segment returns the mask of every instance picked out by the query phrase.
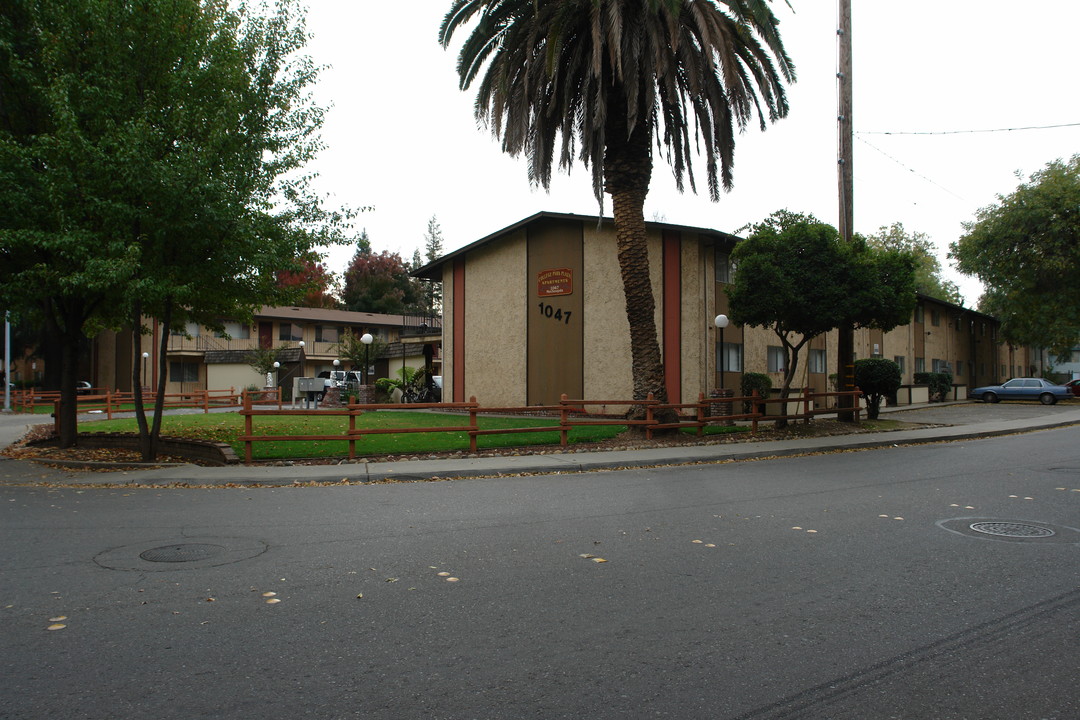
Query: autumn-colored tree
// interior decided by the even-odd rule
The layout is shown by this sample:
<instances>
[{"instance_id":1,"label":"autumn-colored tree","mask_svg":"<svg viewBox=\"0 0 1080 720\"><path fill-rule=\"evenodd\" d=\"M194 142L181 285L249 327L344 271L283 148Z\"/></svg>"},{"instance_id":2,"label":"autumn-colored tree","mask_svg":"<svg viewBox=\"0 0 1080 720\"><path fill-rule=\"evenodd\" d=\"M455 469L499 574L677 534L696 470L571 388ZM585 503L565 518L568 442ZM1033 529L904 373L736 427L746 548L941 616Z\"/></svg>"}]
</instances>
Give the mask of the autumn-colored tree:
<instances>
[{"instance_id":1,"label":"autumn-colored tree","mask_svg":"<svg viewBox=\"0 0 1080 720\"><path fill-rule=\"evenodd\" d=\"M327 269L325 265L314 257L303 261L303 270L299 271L280 270L277 275L277 282L281 288L294 290L298 297L297 303L303 307L331 309L337 309L341 303L336 297L337 279L333 273Z\"/></svg>"}]
</instances>

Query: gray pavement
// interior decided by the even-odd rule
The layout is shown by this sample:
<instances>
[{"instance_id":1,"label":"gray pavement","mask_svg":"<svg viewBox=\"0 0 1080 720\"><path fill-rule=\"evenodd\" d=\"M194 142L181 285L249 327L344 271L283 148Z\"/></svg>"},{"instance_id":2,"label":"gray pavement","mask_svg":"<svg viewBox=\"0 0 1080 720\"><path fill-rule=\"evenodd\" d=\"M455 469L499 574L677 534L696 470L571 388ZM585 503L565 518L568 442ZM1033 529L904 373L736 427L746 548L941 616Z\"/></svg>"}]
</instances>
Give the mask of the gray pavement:
<instances>
[{"instance_id":1,"label":"gray pavement","mask_svg":"<svg viewBox=\"0 0 1080 720\"><path fill-rule=\"evenodd\" d=\"M1080 401L1069 401L1047 407L1032 402L987 404L963 402L882 409L889 418L934 426L885 432L778 440L751 440L703 445L625 450L593 451L583 448L572 451L530 455L367 462L344 462L332 465L270 465L213 467L175 465L104 473L54 468L33 462L0 458L0 484L102 485L283 486L310 483L356 483L484 477L503 475L572 473L608 469L735 461L832 451L866 449L997 436L1080 424ZM49 417L5 414L0 415L0 446L6 446L21 437L30 425L50 421Z\"/></svg>"}]
</instances>

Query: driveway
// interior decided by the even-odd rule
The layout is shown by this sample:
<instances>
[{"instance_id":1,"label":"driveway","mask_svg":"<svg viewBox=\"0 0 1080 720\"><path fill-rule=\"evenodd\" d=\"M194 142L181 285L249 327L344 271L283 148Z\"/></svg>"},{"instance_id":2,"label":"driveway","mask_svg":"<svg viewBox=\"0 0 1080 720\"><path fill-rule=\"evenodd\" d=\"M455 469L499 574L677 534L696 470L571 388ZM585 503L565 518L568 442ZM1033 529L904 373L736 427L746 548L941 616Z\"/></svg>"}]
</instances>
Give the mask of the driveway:
<instances>
[{"instance_id":1,"label":"driveway","mask_svg":"<svg viewBox=\"0 0 1080 720\"><path fill-rule=\"evenodd\" d=\"M935 404L908 410L884 409L882 415L888 419L919 423L950 425L966 425L993 422L1041 418L1065 413L1080 408L1080 401L1068 400L1048 407L1034 401L1015 401L995 403L970 402L943 405Z\"/></svg>"}]
</instances>

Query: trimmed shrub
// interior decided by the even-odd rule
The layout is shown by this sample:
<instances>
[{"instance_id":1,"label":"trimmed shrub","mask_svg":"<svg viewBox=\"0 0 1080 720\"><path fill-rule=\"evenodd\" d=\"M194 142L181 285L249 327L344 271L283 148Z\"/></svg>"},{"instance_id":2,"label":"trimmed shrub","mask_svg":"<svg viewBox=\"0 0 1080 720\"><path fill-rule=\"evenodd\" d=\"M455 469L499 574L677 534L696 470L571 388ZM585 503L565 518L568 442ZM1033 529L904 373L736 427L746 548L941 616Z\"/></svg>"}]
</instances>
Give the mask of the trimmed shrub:
<instances>
[{"instance_id":1,"label":"trimmed shrub","mask_svg":"<svg viewBox=\"0 0 1080 720\"><path fill-rule=\"evenodd\" d=\"M915 384L924 384L928 386L931 402L942 401L948 396L952 389L953 377L951 373L943 372L922 372L915 373L913 377Z\"/></svg>"},{"instance_id":2,"label":"trimmed shrub","mask_svg":"<svg viewBox=\"0 0 1080 720\"><path fill-rule=\"evenodd\" d=\"M742 375L740 386L740 394L743 396L750 396L756 390L761 397L767 398L772 387L772 382L769 376L761 373L747 372ZM743 413L751 413L751 404L749 400L743 401Z\"/></svg>"},{"instance_id":3,"label":"trimmed shrub","mask_svg":"<svg viewBox=\"0 0 1080 720\"><path fill-rule=\"evenodd\" d=\"M867 409L868 419L874 420L878 418L880 406L883 399L895 395L902 382L902 375L898 364L891 360L880 358L869 358L855 361L854 367L855 383L865 396L867 400Z\"/></svg>"}]
</instances>

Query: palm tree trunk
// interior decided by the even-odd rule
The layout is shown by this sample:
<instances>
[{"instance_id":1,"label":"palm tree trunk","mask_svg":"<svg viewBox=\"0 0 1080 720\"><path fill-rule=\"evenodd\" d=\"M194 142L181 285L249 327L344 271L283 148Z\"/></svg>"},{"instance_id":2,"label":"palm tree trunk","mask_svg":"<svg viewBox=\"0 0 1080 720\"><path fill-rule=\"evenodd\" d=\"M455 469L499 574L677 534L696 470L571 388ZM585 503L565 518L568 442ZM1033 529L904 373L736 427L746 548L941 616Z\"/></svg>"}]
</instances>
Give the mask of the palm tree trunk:
<instances>
[{"instance_id":1,"label":"palm tree trunk","mask_svg":"<svg viewBox=\"0 0 1080 720\"><path fill-rule=\"evenodd\" d=\"M651 285L644 206L652 171L651 134L648 123L639 123L632 129L628 127L625 101L613 97L608 112L604 166L605 191L611 195L617 243L618 258L623 284L630 335L633 384L633 400L645 400L650 393L661 403L668 401L655 319L655 301ZM656 413L661 422L673 422L678 418L673 410ZM629 414L632 419L644 418L644 406L635 406Z\"/></svg>"}]
</instances>

